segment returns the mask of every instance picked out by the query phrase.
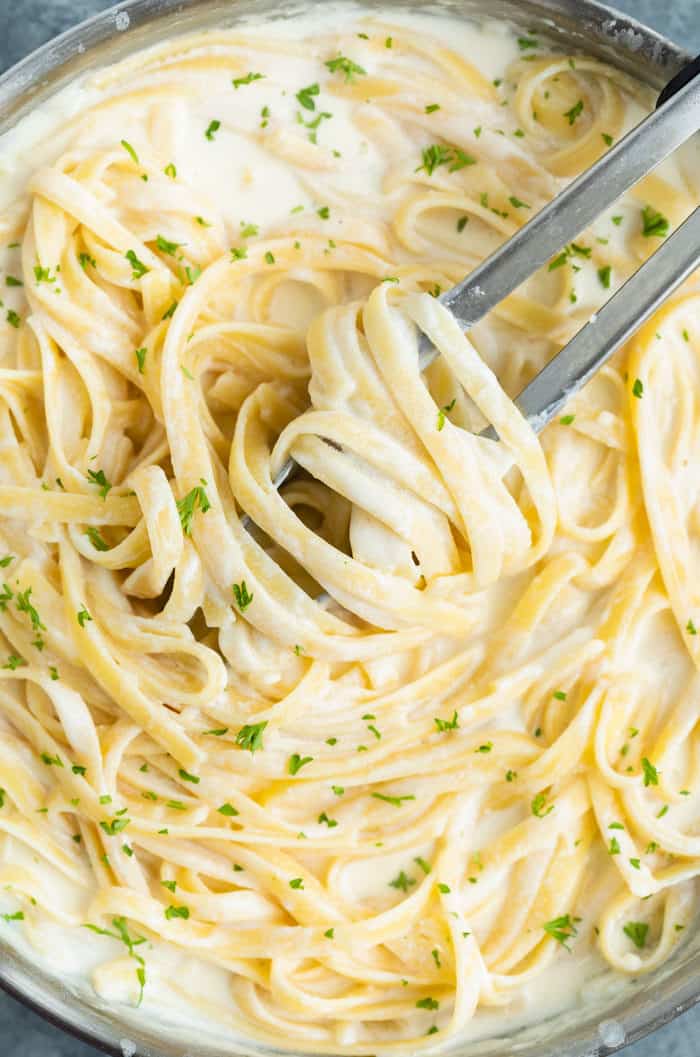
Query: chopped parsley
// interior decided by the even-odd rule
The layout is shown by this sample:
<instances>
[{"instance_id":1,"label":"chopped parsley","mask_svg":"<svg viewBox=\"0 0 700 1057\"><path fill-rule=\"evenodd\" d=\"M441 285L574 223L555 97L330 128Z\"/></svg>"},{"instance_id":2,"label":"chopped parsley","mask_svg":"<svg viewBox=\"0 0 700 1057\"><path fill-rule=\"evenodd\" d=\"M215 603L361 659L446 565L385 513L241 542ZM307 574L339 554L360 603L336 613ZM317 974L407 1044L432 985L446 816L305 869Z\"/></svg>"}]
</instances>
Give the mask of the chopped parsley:
<instances>
[{"instance_id":1,"label":"chopped parsley","mask_svg":"<svg viewBox=\"0 0 700 1057\"><path fill-rule=\"evenodd\" d=\"M89 612L83 604L82 608L77 614L77 620L81 628L84 628L87 622L91 622L92 618Z\"/></svg>"},{"instance_id":2,"label":"chopped parsley","mask_svg":"<svg viewBox=\"0 0 700 1057\"><path fill-rule=\"evenodd\" d=\"M161 235L157 235L156 242L157 248L164 253L171 256L175 256L179 248L184 244L178 243L168 240Z\"/></svg>"},{"instance_id":3,"label":"chopped parsley","mask_svg":"<svg viewBox=\"0 0 700 1057\"><path fill-rule=\"evenodd\" d=\"M435 1010L439 1009L439 1001L431 997L426 997L417 1001L416 1002L416 1008L430 1010Z\"/></svg>"},{"instance_id":4,"label":"chopped parsley","mask_svg":"<svg viewBox=\"0 0 700 1057\"><path fill-rule=\"evenodd\" d=\"M547 934L557 942L570 951L569 941L579 935L576 926L580 919L573 918L568 914L563 916L556 918L544 924L543 928Z\"/></svg>"},{"instance_id":5,"label":"chopped parsley","mask_svg":"<svg viewBox=\"0 0 700 1057\"><path fill-rule=\"evenodd\" d=\"M178 500L176 504L181 524L183 531L186 536L191 536L192 528L192 523L197 507L203 515L210 509L211 505L209 501L205 490L206 482L204 479L200 479L200 485L196 486L187 493L182 499Z\"/></svg>"},{"instance_id":6,"label":"chopped parsley","mask_svg":"<svg viewBox=\"0 0 700 1057\"><path fill-rule=\"evenodd\" d=\"M137 166L141 165L140 164L138 156L135 150L131 144L123 138L121 141L121 145L129 155Z\"/></svg>"},{"instance_id":7,"label":"chopped parsley","mask_svg":"<svg viewBox=\"0 0 700 1057\"><path fill-rule=\"evenodd\" d=\"M200 784L200 778L187 772L185 769L180 768L178 773L182 780L193 784Z\"/></svg>"},{"instance_id":8,"label":"chopped parsley","mask_svg":"<svg viewBox=\"0 0 700 1057\"><path fill-rule=\"evenodd\" d=\"M437 419L437 431L443 431L446 419L446 414L452 411L456 402L456 396L449 404L445 405L438 410Z\"/></svg>"},{"instance_id":9,"label":"chopped parsley","mask_svg":"<svg viewBox=\"0 0 700 1057\"><path fill-rule=\"evenodd\" d=\"M19 655L13 653L9 655L7 662L1 668L13 671L17 670L17 668L27 666L27 661Z\"/></svg>"},{"instance_id":10,"label":"chopped parsley","mask_svg":"<svg viewBox=\"0 0 700 1057\"><path fill-rule=\"evenodd\" d=\"M133 249L129 249L125 255L126 258L132 266L132 279L137 280L141 278L151 270L148 267L140 261Z\"/></svg>"},{"instance_id":11,"label":"chopped parsley","mask_svg":"<svg viewBox=\"0 0 700 1057\"><path fill-rule=\"evenodd\" d=\"M221 126L221 121L214 119L209 124L204 134L209 141L213 141L215 137L215 133L219 130Z\"/></svg>"},{"instance_id":12,"label":"chopped parsley","mask_svg":"<svg viewBox=\"0 0 700 1057\"><path fill-rule=\"evenodd\" d=\"M171 162L165 167L164 171L165 175L174 180L177 176L177 170L175 165Z\"/></svg>"},{"instance_id":13,"label":"chopped parsley","mask_svg":"<svg viewBox=\"0 0 700 1057\"><path fill-rule=\"evenodd\" d=\"M128 818L123 816L115 818L108 822L106 821L101 821L100 826L108 836L115 836L127 828L131 820Z\"/></svg>"},{"instance_id":14,"label":"chopped parsley","mask_svg":"<svg viewBox=\"0 0 700 1057\"><path fill-rule=\"evenodd\" d=\"M100 928L91 924L85 924L83 927L99 935L107 936L122 942L126 946L129 956L135 960L137 964L136 974L140 989L138 1005L142 1002L146 979L145 961L142 957L134 952L134 948L146 942L145 937L134 936L130 937L125 917L115 917L112 921L115 932ZM106 865L109 865L109 861L105 855Z\"/></svg>"},{"instance_id":15,"label":"chopped parsley","mask_svg":"<svg viewBox=\"0 0 700 1057\"><path fill-rule=\"evenodd\" d=\"M633 384L632 391L633 396L639 399L643 397L644 388L643 383L639 378L636 378Z\"/></svg>"},{"instance_id":16,"label":"chopped parsley","mask_svg":"<svg viewBox=\"0 0 700 1057\"><path fill-rule=\"evenodd\" d=\"M293 889L300 890L304 889L303 878L294 878L289 881L289 886Z\"/></svg>"},{"instance_id":17,"label":"chopped parsley","mask_svg":"<svg viewBox=\"0 0 700 1057\"><path fill-rule=\"evenodd\" d=\"M2 584L3 589L0 595L0 611L6 611L8 602L12 600L15 595L7 583Z\"/></svg>"},{"instance_id":18,"label":"chopped parsley","mask_svg":"<svg viewBox=\"0 0 700 1057\"><path fill-rule=\"evenodd\" d=\"M611 266L607 265L598 269L597 274L601 285L606 289L610 288L611 280Z\"/></svg>"},{"instance_id":19,"label":"chopped parsley","mask_svg":"<svg viewBox=\"0 0 700 1057\"><path fill-rule=\"evenodd\" d=\"M43 282L51 284L56 282L56 276L51 276L51 269L43 267L39 264L36 264L33 269L37 285Z\"/></svg>"},{"instance_id":20,"label":"chopped parsley","mask_svg":"<svg viewBox=\"0 0 700 1057\"><path fill-rule=\"evenodd\" d=\"M534 816L540 818L545 818L555 809L553 804L546 805L546 795L541 792L534 797L531 803L531 811Z\"/></svg>"},{"instance_id":21,"label":"chopped parsley","mask_svg":"<svg viewBox=\"0 0 700 1057\"><path fill-rule=\"evenodd\" d=\"M135 350L134 354L137 362L138 371L141 375L145 373L145 363L147 352L147 347L142 347Z\"/></svg>"},{"instance_id":22,"label":"chopped parsley","mask_svg":"<svg viewBox=\"0 0 700 1057\"><path fill-rule=\"evenodd\" d=\"M424 171L431 176L435 169L446 164L450 173L456 172L467 166L477 164L477 159L457 147L434 144L422 149L422 163L413 171L418 172Z\"/></svg>"},{"instance_id":23,"label":"chopped parsley","mask_svg":"<svg viewBox=\"0 0 700 1057\"><path fill-rule=\"evenodd\" d=\"M172 920L177 918L185 920L189 919L190 915L189 907L181 906L169 905L164 912L166 920Z\"/></svg>"},{"instance_id":24,"label":"chopped parsley","mask_svg":"<svg viewBox=\"0 0 700 1057\"><path fill-rule=\"evenodd\" d=\"M583 100L579 99L569 110L562 114L568 119L569 126L573 126L576 121L581 114L584 108Z\"/></svg>"},{"instance_id":25,"label":"chopped parsley","mask_svg":"<svg viewBox=\"0 0 700 1057\"><path fill-rule=\"evenodd\" d=\"M236 735L235 741L241 748L250 751L252 755L256 751L263 748L263 735L269 721L262 721L255 724L247 724L242 727Z\"/></svg>"},{"instance_id":26,"label":"chopped parsley","mask_svg":"<svg viewBox=\"0 0 700 1057\"><path fill-rule=\"evenodd\" d=\"M371 792L372 797L397 807L401 807L404 802L409 801L415 801L415 795L391 796L376 792Z\"/></svg>"},{"instance_id":27,"label":"chopped parsley","mask_svg":"<svg viewBox=\"0 0 700 1057\"><path fill-rule=\"evenodd\" d=\"M642 211L642 235L645 237L665 237L668 233L669 227L669 223L668 219L650 205L646 205Z\"/></svg>"},{"instance_id":28,"label":"chopped parsley","mask_svg":"<svg viewBox=\"0 0 700 1057\"><path fill-rule=\"evenodd\" d=\"M457 714L457 708L453 713L453 718L449 720L441 720L437 715L435 718L435 724L442 735L445 730L457 730L459 726L459 718Z\"/></svg>"},{"instance_id":29,"label":"chopped parsley","mask_svg":"<svg viewBox=\"0 0 700 1057\"><path fill-rule=\"evenodd\" d=\"M229 803L225 803L217 809L217 812L226 817L234 817L239 815L239 811Z\"/></svg>"},{"instance_id":30,"label":"chopped parsley","mask_svg":"<svg viewBox=\"0 0 700 1057\"><path fill-rule=\"evenodd\" d=\"M644 787L647 787L651 785L658 786L659 781L657 768L645 757L642 758L643 778Z\"/></svg>"},{"instance_id":31,"label":"chopped parsley","mask_svg":"<svg viewBox=\"0 0 700 1057\"><path fill-rule=\"evenodd\" d=\"M232 80L233 87L237 90L239 87L250 84L257 80L264 79L265 75L258 72L248 72L245 76L238 78Z\"/></svg>"},{"instance_id":32,"label":"chopped parsley","mask_svg":"<svg viewBox=\"0 0 700 1057\"><path fill-rule=\"evenodd\" d=\"M564 265L567 262L569 254L564 250L563 252L549 262L548 269L550 272Z\"/></svg>"},{"instance_id":33,"label":"chopped parsley","mask_svg":"<svg viewBox=\"0 0 700 1057\"><path fill-rule=\"evenodd\" d=\"M515 196L511 195L508 199L511 205L515 208L519 208L530 209L531 206Z\"/></svg>"},{"instance_id":34,"label":"chopped parsley","mask_svg":"<svg viewBox=\"0 0 700 1057\"><path fill-rule=\"evenodd\" d=\"M344 56L340 55L325 62L325 65L331 73L343 73L346 83L351 82L355 76L362 75L366 75L366 70L358 64Z\"/></svg>"},{"instance_id":35,"label":"chopped parsley","mask_svg":"<svg viewBox=\"0 0 700 1057\"><path fill-rule=\"evenodd\" d=\"M630 921L623 926L623 933L630 938L637 948L641 949L645 947L649 926L647 923Z\"/></svg>"},{"instance_id":36,"label":"chopped parsley","mask_svg":"<svg viewBox=\"0 0 700 1057\"><path fill-rule=\"evenodd\" d=\"M242 580L240 584L234 583L232 587L232 591L234 596L235 602L241 612L244 612L247 607L252 603L254 597L254 593L249 593L247 588L246 581Z\"/></svg>"},{"instance_id":37,"label":"chopped parsley","mask_svg":"<svg viewBox=\"0 0 700 1057\"><path fill-rule=\"evenodd\" d=\"M402 870L401 870L397 877L393 880L389 882L390 886L407 894L409 888L415 885L416 883L415 879L411 878Z\"/></svg>"},{"instance_id":38,"label":"chopped parsley","mask_svg":"<svg viewBox=\"0 0 700 1057\"><path fill-rule=\"evenodd\" d=\"M31 602L30 597L32 593L32 588L30 587L23 592L17 592L16 597L16 604L18 612L28 613L33 631L37 637L33 643L39 650L43 649L44 642L39 632L47 629L41 620L38 612Z\"/></svg>"},{"instance_id":39,"label":"chopped parsley","mask_svg":"<svg viewBox=\"0 0 700 1057\"><path fill-rule=\"evenodd\" d=\"M101 488L99 494L101 498L106 499L107 494L111 490L113 486L108 480L103 470L94 471L88 468L87 475L88 482Z\"/></svg>"},{"instance_id":40,"label":"chopped parsley","mask_svg":"<svg viewBox=\"0 0 700 1057\"><path fill-rule=\"evenodd\" d=\"M304 766L313 761L313 757L309 756L301 756L296 752L289 757L288 764L288 771L290 775L296 775Z\"/></svg>"},{"instance_id":41,"label":"chopped parsley","mask_svg":"<svg viewBox=\"0 0 700 1057\"><path fill-rule=\"evenodd\" d=\"M110 550L109 546L103 538L98 528L92 526L88 526L85 532L94 548L99 551L104 552Z\"/></svg>"},{"instance_id":42,"label":"chopped parsley","mask_svg":"<svg viewBox=\"0 0 700 1057\"><path fill-rule=\"evenodd\" d=\"M315 111L315 102L314 97L319 95L320 89L318 82L301 89L296 95L296 99L304 109L311 111Z\"/></svg>"}]
</instances>

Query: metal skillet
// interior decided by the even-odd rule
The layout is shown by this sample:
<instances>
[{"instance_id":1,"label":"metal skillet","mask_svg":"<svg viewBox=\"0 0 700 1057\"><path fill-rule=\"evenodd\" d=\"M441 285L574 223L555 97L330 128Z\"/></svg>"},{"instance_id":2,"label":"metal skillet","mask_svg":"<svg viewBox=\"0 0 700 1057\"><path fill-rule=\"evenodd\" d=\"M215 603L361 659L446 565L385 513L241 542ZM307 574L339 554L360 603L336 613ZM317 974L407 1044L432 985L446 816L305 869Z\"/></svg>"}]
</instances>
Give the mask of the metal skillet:
<instances>
[{"instance_id":1,"label":"metal skillet","mask_svg":"<svg viewBox=\"0 0 700 1057\"><path fill-rule=\"evenodd\" d=\"M290 4L276 0L121 0L118 9L112 8L45 45L0 78L0 134L75 79L172 35L232 25L247 17L279 19ZM670 962L618 992L610 987L563 1014L548 1016L532 1026L494 1032L480 1040L455 1040L448 1057L606 1057L671 1021L700 1001L700 934L688 931L688 940ZM0 941L0 987L55 1025L54 1047L61 1046L57 1029L62 1028L114 1057L123 1057L135 1047L139 1057L182 1057L185 1053L205 1057L283 1057L282 1052L255 1040L243 1040L213 1024L191 1026L183 1021L140 1015L118 1004L102 1002L89 988L80 988L69 977L52 972L27 951L20 952L4 938ZM494 18L555 41L560 48L596 56L657 89L689 58L680 47L631 18L595 0L437 0L358 0L364 10L384 14L403 9L438 9L464 19ZM71 10L98 10L105 0L83 0ZM294 7L313 9L316 0L294 0ZM310 1051L298 1047L295 1057L312 1057ZM25 1020L26 1032L36 1032L33 1021Z\"/></svg>"}]
</instances>

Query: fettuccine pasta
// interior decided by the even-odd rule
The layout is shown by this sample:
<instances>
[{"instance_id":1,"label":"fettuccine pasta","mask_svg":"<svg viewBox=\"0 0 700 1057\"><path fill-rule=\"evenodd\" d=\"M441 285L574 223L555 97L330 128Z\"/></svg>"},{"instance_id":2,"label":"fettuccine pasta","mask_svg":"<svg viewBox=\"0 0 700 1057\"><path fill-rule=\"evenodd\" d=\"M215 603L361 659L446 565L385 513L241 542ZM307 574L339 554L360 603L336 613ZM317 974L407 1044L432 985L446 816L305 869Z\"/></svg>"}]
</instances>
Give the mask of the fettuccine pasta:
<instances>
[{"instance_id":1,"label":"fettuccine pasta","mask_svg":"<svg viewBox=\"0 0 700 1057\"><path fill-rule=\"evenodd\" d=\"M653 970L674 953L693 921L700 864L699 595L700 293L691 281L538 437L519 413L512 398L697 204L698 186L681 157L659 169L466 335L438 297L517 230L572 177L599 157L653 101L644 88L595 59L558 53L533 36L474 26L465 49L455 25L404 18L390 24L349 13L310 23L219 30L171 40L90 77L48 140L7 138L3 160L17 185L0 212L3 311L0 332L0 874L6 931L46 952L50 935L91 950L93 989L112 1002L156 1010L180 1003L241 1035L302 1052L414 1053L517 1008L541 1009L532 995L571 965L635 976ZM423 335L441 352L423 377L417 361ZM291 458L298 471L277 491L273 481Z\"/></svg>"}]
</instances>

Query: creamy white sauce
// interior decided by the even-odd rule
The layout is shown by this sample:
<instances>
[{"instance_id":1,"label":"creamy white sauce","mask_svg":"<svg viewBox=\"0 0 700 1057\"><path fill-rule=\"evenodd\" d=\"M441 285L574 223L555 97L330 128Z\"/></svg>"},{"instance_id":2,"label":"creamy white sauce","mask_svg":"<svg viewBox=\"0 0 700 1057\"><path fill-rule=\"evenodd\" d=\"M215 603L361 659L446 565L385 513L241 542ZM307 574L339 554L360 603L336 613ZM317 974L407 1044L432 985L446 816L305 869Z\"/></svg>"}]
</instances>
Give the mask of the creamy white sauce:
<instances>
[{"instance_id":1,"label":"creamy white sauce","mask_svg":"<svg viewBox=\"0 0 700 1057\"><path fill-rule=\"evenodd\" d=\"M285 160L275 159L250 140L265 119L284 136L297 136L298 88L324 79L323 56L305 48L298 54L273 53L259 68L264 80L232 92L229 75L212 76L212 90L205 99L182 100L172 122L176 131L170 152L180 178L191 184L203 217L221 223L231 244L240 243L242 226L255 223L263 233L273 234L299 205L299 224L326 231L317 210L327 205ZM109 958L126 958L123 946L111 939L55 925L29 909L27 936L13 923L0 923L0 936L91 1000L92 986L107 1004L134 1001L133 963L119 976L98 969ZM565 1009L572 1019L587 997L609 1001L613 991L630 985L607 974L603 985L595 983L604 966L590 943L591 923L584 923L575 956L558 958L511 1006L479 1011L467 1030L469 1039L495 1034L511 1037L522 1025L543 1020ZM186 1024L195 1034L217 1022L226 1034L225 1010L229 999L228 973L164 944L148 950L148 984L141 1010L127 1013L135 1025L144 1020ZM81 114L101 96L91 77L47 102L0 141L0 208L17 199L37 165L50 161L68 147ZM373 142L361 134L350 116L356 103L337 97L326 101L322 92L309 119L328 109L333 117L322 120L317 133L329 166L342 172L344 190L361 198L380 196L385 161ZM479 26L442 17L391 12L391 22L430 33L467 57L490 79L499 77L517 53L515 38L505 26L492 22ZM402 898L388 883L406 865L403 855L359 861L344 877L355 898L378 910ZM357 16L357 8L324 6L322 14L245 27L250 34L296 42L349 25ZM137 110L132 103L118 107L111 124L97 122L90 132L93 146L114 147L115 128L139 151ZM5 287L4 276L18 273L18 249L0 248L2 299L6 308L19 309L22 292ZM491 812L476 830L465 826L464 837L477 853L481 842L506 829L513 820ZM59 873L42 863L48 890L61 886L61 902L87 913L89 894L72 890ZM318 305L300 305L300 286L294 286L275 305L280 318L306 319ZM594 270L584 261L576 283L581 304L598 304L600 299ZM3 838L2 859L17 863L35 859L18 841ZM627 234L626 220L610 234L609 213L592 229L622 247ZM372 73L372 52L357 38L352 57ZM12 913L19 905L9 892L0 893L0 912ZM204 131L213 119L222 123L212 141L205 138ZM626 121L631 125L639 115L631 108ZM591 917L600 897L591 896ZM508 716L508 727L515 729L515 716ZM627 206L613 210L626 216ZM418 866L411 876L420 881Z\"/></svg>"}]
</instances>

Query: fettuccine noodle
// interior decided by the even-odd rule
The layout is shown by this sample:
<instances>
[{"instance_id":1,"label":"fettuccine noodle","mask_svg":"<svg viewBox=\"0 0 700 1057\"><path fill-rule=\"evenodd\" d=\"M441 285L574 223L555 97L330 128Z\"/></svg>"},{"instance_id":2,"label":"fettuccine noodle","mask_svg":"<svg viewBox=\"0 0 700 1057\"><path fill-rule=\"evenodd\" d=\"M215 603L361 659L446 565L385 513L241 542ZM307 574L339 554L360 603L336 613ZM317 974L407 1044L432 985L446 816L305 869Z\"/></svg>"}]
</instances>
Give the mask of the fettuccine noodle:
<instances>
[{"instance_id":1,"label":"fettuccine noodle","mask_svg":"<svg viewBox=\"0 0 700 1057\"><path fill-rule=\"evenodd\" d=\"M517 411L512 398L694 206L699 190L679 159L658 170L467 335L437 299L621 135L652 101L638 84L596 60L549 51L540 40L492 31L505 74L410 23L345 18L302 33L241 28L170 40L90 79L90 101L65 120L50 149L16 151L26 179L0 215L4 300L0 330L0 871L9 928L38 944L52 926L105 953L91 980L100 995L148 1008L156 982L242 1035L304 1052L411 1053L462 1032L489 1008L506 1011L570 958L638 976L671 956L693 920L699 859L700 567L700 294L691 281L538 437ZM216 969L226 989L208 996L167 970L174 959ZM442 354L423 377L417 365L421 334ZM301 470L277 492L272 480L291 457ZM478 436L490 424L501 440Z\"/></svg>"}]
</instances>

